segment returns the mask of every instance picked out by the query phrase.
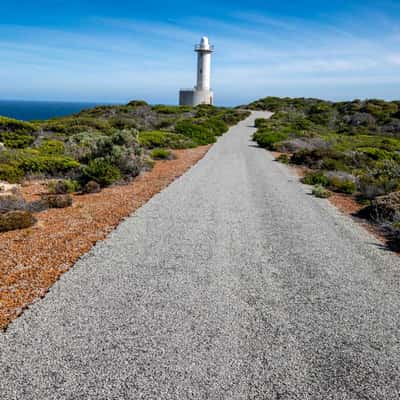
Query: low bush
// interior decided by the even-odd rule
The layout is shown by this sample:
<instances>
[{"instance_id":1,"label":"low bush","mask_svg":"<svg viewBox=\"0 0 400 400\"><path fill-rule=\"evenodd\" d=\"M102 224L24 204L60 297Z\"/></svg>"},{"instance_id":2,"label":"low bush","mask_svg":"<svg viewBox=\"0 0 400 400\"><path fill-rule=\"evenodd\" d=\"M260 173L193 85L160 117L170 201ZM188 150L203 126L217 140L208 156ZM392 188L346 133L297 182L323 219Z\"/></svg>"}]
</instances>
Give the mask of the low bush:
<instances>
[{"instance_id":1,"label":"low bush","mask_svg":"<svg viewBox=\"0 0 400 400\"><path fill-rule=\"evenodd\" d=\"M335 171L325 172L325 175L328 180L328 186L331 190L342 193L349 194L353 194L357 189L355 178L350 174L343 172Z\"/></svg>"},{"instance_id":2,"label":"low bush","mask_svg":"<svg viewBox=\"0 0 400 400\"><path fill-rule=\"evenodd\" d=\"M109 185L121 179L121 173L119 169L106 160L101 158L91 160L87 166L83 167L82 172L83 178L86 182L93 181L97 182L100 186L104 187Z\"/></svg>"},{"instance_id":3,"label":"low bush","mask_svg":"<svg viewBox=\"0 0 400 400\"><path fill-rule=\"evenodd\" d=\"M288 164L290 163L290 159L288 155L286 154L283 154L279 155L276 159L276 161L280 162L284 164Z\"/></svg>"},{"instance_id":4,"label":"low bush","mask_svg":"<svg viewBox=\"0 0 400 400\"><path fill-rule=\"evenodd\" d=\"M189 148L195 147L196 143L192 140L183 135L168 132L158 131L146 131L142 132L139 132L139 143L144 147L149 149L161 147L174 149Z\"/></svg>"},{"instance_id":5,"label":"low bush","mask_svg":"<svg viewBox=\"0 0 400 400\"><path fill-rule=\"evenodd\" d=\"M400 189L400 165L398 162L390 160L386 160L376 163L373 167L363 171L359 175L357 181L358 189L362 198L369 200L373 199L378 196L381 196Z\"/></svg>"},{"instance_id":6,"label":"low bush","mask_svg":"<svg viewBox=\"0 0 400 400\"><path fill-rule=\"evenodd\" d=\"M80 164L72 158L66 156L38 155L29 155L31 156L26 156L21 159L18 165L18 167L26 173L42 173L47 174L51 176L60 173L64 173L73 169L78 168Z\"/></svg>"},{"instance_id":7,"label":"low bush","mask_svg":"<svg viewBox=\"0 0 400 400\"><path fill-rule=\"evenodd\" d=\"M325 186L325 187L329 185L329 180L322 171L315 171L317 172L312 172L308 173L302 178L302 182L305 184L310 185L316 185Z\"/></svg>"},{"instance_id":8,"label":"low bush","mask_svg":"<svg viewBox=\"0 0 400 400\"><path fill-rule=\"evenodd\" d=\"M51 194L49 195L44 195L42 196L42 200L47 204L49 208L63 208L70 207L72 204L73 200L70 194Z\"/></svg>"},{"instance_id":9,"label":"low bush","mask_svg":"<svg viewBox=\"0 0 400 400\"><path fill-rule=\"evenodd\" d=\"M167 150L162 148L157 148L159 149L154 149L150 152L150 156L154 159L162 159L166 160L167 159L171 159L172 155L170 151Z\"/></svg>"},{"instance_id":10,"label":"low bush","mask_svg":"<svg viewBox=\"0 0 400 400\"><path fill-rule=\"evenodd\" d=\"M14 119L6 117L0 116L0 138L3 132L13 132L19 134L32 134L37 130L34 124L27 122Z\"/></svg>"},{"instance_id":11,"label":"low bush","mask_svg":"<svg viewBox=\"0 0 400 400\"><path fill-rule=\"evenodd\" d=\"M313 195L319 198L328 198L332 195L331 194L327 189L320 185L317 185L313 188L312 193Z\"/></svg>"},{"instance_id":12,"label":"low bush","mask_svg":"<svg viewBox=\"0 0 400 400\"><path fill-rule=\"evenodd\" d=\"M24 173L21 169L16 166L12 164L0 164L0 180L6 181L10 183L19 183L23 180Z\"/></svg>"},{"instance_id":13,"label":"low bush","mask_svg":"<svg viewBox=\"0 0 400 400\"><path fill-rule=\"evenodd\" d=\"M264 118L259 118L255 119L255 121L254 126L259 129L260 128L266 127L268 124L268 120Z\"/></svg>"},{"instance_id":14,"label":"low bush","mask_svg":"<svg viewBox=\"0 0 400 400\"><path fill-rule=\"evenodd\" d=\"M270 150L275 150L276 148L276 144L280 142L284 141L288 139L288 134L281 132L272 131L272 130L268 128L266 129L262 129L258 131L254 134L253 139L257 142L260 147L266 148Z\"/></svg>"},{"instance_id":15,"label":"low bush","mask_svg":"<svg viewBox=\"0 0 400 400\"><path fill-rule=\"evenodd\" d=\"M21 134L22 133L8 132L2 132L4 133L0 133L0 141L3 142L6 147L14 149L21 149L29 147L34 141L35 137L31 135Z\"/></svg>"},{"instance_id":16,"label":"low bush","mask_svg":"<svg viewBox=\"0 0 400 400\"><path fill-rule=\"evenodd\" d=\"M38 149L41 154L48 155L64 155L65 148L64 143L58 140L54 140L48 139L41 143L40 147Z\"/></svg>"},{"instance_id":17,"label":"low bush","mask_svg":"<svg viewBox=\"0 0 400 400\"><path fill-rule=\"evenodd\" d=\"M97 182L93 181L90 181L86 183L83 188L83 193L90 194L94 193L98 193L101 191L101 187L100 186Z\"/></svg>"},{"instance_id":18,"label":"low bush","mask_svg":"<svg viewBox=\"0 0 400 400\"><path fill-rule=\"evenodd\" d=\"M201 124L196 123L191 120L182 120L177 123L175 127L175 131L180 134L185 136L191 139L198 145L204 145L216 142L216 135L213 129L210 128Z\"/></svg>"},{"instance_id":19,"label":"low bush","mask_svg":"<svg viewBox=\"0 0 400 400\"><path fill-rule=\"evenodd\" d=\"M80 189L80 186L78 181L67 179L64 180L52 181L48 183L48 189L50 193L57 194L64 194L76 192Z\"/></svg>"},{"instance_id":20,"label":"low bush","mask_svg":"<svg viewBox=\"0 0 400 400\"><path fill-rule=\"evenodd\" d=\"M32 226L36 223L36 219L33 216L31 212L27 211L15 210L17 211L11 211L3 213L0 213L0 232L5 232L13 230L22 229L28 228Z\"/></svg>"},{"instance_id":21,"label":"low bush","mask_svg":"<svg viewBox=\"0 0 400 400\"><path fill-rule=\"evenodd\" d=\"M25 200L19 195L11 194L0 195L0 213L8 212L9 211L21 210L25 210L27 204Z\"/></svg>"},{"instance_id":22,"label":"low bush","mask_svg":"<svg viewBox=\"0 0 400 400\"><path fill-rule=\"evenodd\" d=\"M156 105L151 108L158 113L163 114L179 114L192 111L192 107L188 106L178 106L160 105Z\"/></svg>"}]
</instances>

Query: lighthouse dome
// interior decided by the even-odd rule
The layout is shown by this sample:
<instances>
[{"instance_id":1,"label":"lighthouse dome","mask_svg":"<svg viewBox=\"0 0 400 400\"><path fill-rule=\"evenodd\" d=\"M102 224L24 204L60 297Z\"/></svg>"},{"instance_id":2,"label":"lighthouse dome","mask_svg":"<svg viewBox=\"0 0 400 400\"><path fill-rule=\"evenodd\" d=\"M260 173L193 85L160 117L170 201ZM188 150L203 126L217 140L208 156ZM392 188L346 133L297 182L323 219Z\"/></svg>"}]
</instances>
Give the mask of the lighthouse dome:
<instances>
[{"instance_id":1,"label":"lighthouse dome","mask_svg":"<svg viewBox=\"0 0 400 400\"><path fill-rule=\"evenodd\" d=\"M205 36L201 38L201 42L200 43L201 45L207 47L205 46L209 46L209 41L208 37Z\"/></svg>"}]
</instances>

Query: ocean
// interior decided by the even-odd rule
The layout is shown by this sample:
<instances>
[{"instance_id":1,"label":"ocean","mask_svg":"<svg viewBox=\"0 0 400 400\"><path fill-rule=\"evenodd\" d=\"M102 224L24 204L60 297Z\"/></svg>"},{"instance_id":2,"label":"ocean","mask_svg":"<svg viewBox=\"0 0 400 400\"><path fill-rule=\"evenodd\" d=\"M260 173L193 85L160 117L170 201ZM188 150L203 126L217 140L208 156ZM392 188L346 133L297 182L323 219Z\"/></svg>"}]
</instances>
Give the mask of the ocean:
<instances>
[{"instance_id":1,"label":"ocean","mask_svg":"<svg viewBox=\"0 0 400 400\"><path fill-rule=\"evenodd\" d=\"M91 108L97 105L101 105L101 103L75 102L63 102L41 101L29 101L7 100L0 100L0 116L4 116L26 121L39 120L43 120L55 117L68 115L79 112L84 109Z\"/></svg>"}]
</instances>

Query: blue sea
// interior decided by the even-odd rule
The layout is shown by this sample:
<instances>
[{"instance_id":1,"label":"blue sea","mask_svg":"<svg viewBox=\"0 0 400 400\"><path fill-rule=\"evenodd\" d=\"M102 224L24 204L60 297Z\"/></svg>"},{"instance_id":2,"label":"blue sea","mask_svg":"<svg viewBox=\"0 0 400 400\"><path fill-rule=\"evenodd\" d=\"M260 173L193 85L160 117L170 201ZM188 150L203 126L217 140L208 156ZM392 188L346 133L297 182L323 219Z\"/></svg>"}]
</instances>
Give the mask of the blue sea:
<instances>
[{"instance_id":1,"label":"blue sea","mask_svg":"<svg viewBox=\"0 0 400 400\"><path fill-rule=\"evenodd\" d=\"M0 100L0 116L5 116L21 120L29 121L36 120L43 120L55 117L69 115L104 103L73 102L36 101L1 100Z\"/></svg>"}]
</instances>

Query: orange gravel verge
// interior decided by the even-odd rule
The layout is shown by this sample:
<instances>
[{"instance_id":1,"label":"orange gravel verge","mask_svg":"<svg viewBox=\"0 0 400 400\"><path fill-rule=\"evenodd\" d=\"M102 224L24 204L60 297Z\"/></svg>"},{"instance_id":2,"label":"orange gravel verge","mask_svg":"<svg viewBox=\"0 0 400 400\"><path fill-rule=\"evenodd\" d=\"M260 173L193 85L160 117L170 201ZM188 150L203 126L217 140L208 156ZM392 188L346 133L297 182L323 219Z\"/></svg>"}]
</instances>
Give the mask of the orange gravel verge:
<instances>
[{"instance_id":1,"label":"orange gravel verge","mask_svg":"<svg viewBox=\"0 0 400 400\"><path fill-rule=\"evenodd\" d=\"M21 314L24 308L47 293L49 287L98 241L103 239L124 219L186 171L206 154L211 146L202 146L198 148L174 151L175 159L170 161L157 161L153 169L138 177L129 184L108 188L97 194L83 195L74 195L74 206L64 209L51 209L35 215L38 220L37 224L31 228L0 234L0 329L5 329L7 325ZM36 199L45 189L44 183L34 183L21 189L26 199Z\"/></svg>"}]
</instances>

